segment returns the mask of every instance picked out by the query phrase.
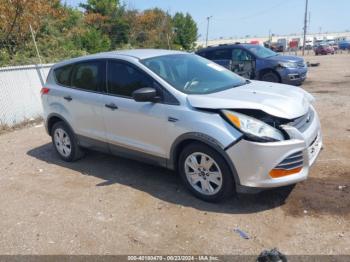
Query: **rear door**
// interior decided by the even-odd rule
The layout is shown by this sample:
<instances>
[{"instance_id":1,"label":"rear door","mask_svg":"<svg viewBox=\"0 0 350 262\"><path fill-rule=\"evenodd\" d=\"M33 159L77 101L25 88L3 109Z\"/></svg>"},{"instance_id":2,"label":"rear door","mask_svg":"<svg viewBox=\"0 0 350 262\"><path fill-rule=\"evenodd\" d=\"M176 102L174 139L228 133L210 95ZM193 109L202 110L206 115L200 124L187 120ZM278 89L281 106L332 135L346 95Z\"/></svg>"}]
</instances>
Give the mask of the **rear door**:
<instances>
[{"instance_id":1,"label":"rear door","mask_svg":"<svg viewBox=\"0 0 350 262\"><path fill-rule=\"evenodd\" d=\"M221 48L223 49L218 49L210 51L207 54L207 58L222 66L226 67L227 69L232 70L232 49L230 48Z\"/></svg>"},{"instance_id":2,"label":"rear door","mask_svg":"<svg viewBox=\"0 0 350 262\"><path fill-rule=\"evenodd\" d=\"M88 61L80 62L70 65L64 70L59 68L55 70L55 75L59 83L59 79L66 80L63 82L61 81L59 88L57 88L56 96L57 104L62 105L59 109L60 114L65 117L77 135L91 139L104 140L105 132L103 118L101 117L102 109L104 105L102 99L101 91L104 87L105 83L105 70L106 62L103 60L92 60Z\"/></svg>"}]
</instances>

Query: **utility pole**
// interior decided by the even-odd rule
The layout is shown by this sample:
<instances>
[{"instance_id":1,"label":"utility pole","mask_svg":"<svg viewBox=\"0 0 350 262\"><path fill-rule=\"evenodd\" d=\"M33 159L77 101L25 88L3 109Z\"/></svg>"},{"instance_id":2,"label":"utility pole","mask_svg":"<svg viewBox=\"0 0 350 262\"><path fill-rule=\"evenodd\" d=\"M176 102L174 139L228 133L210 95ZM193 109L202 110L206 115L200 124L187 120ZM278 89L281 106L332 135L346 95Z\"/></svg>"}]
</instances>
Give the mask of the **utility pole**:
<instances>
[{"instance_id":1,"label":"utility pole","mask_svg":"<svg viewBox=\"0 0 350 262\"><path fill-rule=\"evenodd\" d=\"M38 73L40 81L43 87L44 83L43 76L41 69L42 71L42 62L38 47L37 48L37 44L35 38L34 32L32 28L31 24L29 24L29 28L31 33L32 38L36 51L38 58L40 63L39 68L36 66L38 69Z\"/></svg>"},{"instance_id":2,"label":"utility pole","mask_svg":"<svg viewBox=\"0 0 350 262\"><path fill-rule=\"evenodd\" d=\"M209 29L209 25L210 19L214 16L209 16L205 19L207 19L207 25L206 40L206 48L208 45L208 37Z\"/></svg>"},{"instance_id":3,"label":"utility pole","mask_svg":"<svg viewBox=\"0 0 350 262\"><path fill-rule=\"evenodd\" d=\"M304 56L305 48L306 37L307 29L307 22L308 6L308 0L306 0L305 7L304 25L303 41L302 55Z\"/></svg>"}]
</instances>

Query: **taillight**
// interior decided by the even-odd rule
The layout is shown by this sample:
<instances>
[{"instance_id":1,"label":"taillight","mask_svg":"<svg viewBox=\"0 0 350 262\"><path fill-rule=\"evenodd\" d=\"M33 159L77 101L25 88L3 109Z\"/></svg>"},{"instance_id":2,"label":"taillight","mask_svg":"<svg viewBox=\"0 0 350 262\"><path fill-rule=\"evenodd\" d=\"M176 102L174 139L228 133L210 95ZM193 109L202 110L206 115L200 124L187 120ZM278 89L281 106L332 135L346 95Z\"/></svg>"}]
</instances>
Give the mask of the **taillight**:
<instances>
[{"instance_id":1,"label":"taillight","mask_svg":"<svg viewBox=\"0 0 350 262\"><path fill-rule=\"evenodd\" d=\"M41 92L41 95L48 94L50 89L46 87L43 87L40 92Z\"/></svg>"}]
</instances>

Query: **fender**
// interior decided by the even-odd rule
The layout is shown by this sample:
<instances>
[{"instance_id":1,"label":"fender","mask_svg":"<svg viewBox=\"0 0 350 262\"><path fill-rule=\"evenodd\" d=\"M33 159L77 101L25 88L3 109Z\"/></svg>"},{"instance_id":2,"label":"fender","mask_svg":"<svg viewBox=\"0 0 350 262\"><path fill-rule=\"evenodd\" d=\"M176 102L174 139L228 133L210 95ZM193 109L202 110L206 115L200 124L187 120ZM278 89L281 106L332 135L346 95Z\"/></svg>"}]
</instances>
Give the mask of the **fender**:
<instances>
[{"instance_id":1,"label":"fender","mask_svg":"<svg viewBox=\"0 0 350 262\"><path fill-rule=\"evenodd\" d=\"M214 138L202 133L198 132L191 132L180 135L174 142L171 147L170 152L170 157L166 164L168 168L173 170L177 168L177 162L180 151L182 146L188 142L193 142L195 141L203 143L207 145L215 150L224 158L227 163L234 178L236 186L240 185L240 181L236 170L233 163L225 151L226 149L221 143ZM230 147L237 143L242 139L243 135L228 146Z\"/></svg>"},{"instance_id":2,"label":"fender","mask_svg":"<svg viewBox=\"0 0 350 262\"><path fill-rule=\"evenodd\" d=\"M61 115L57 113L50 113L47 117L47 119L45 125L46 130L49 135L51 136L50 132L51 132L49 125L50 120L52 117L56 117L62 120L70 129L73 133L74 134L75 134L74 130L67 120Z\"/></svg>"}]
</instances>

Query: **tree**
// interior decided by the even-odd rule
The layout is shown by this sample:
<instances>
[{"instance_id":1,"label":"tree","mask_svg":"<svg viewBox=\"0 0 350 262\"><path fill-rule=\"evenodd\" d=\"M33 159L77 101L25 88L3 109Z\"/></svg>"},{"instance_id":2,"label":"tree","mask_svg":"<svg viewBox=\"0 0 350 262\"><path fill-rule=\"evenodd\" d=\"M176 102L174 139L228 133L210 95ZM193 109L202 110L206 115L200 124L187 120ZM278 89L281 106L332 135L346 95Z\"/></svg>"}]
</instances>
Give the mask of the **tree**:
<instances>
[{"instance_id":1,"label":"tree","mask_svg":"<svg viewBox=\"0 0 350 262\"><path fill-rule=\"evenodd\" d=\"M189 14L176 13L173 18L167 11L157 8L141 11L134 9L128 9L118 0L88 0L79 6L85 10L63 5L61 0L0 0L0 65L9 65L33 63L38 63L36 52L28 25L32 26L41 57L43 62L55 62L60 60L97 52L111 50L118 48L133 47L180 49L192 50L197 34L197 26Z\"/></svg>"},{"instance_id":2,"label":"tree","mask_svg":"<svg viewBox=\"0 0 350 262\"><path fill-rule=\"evenodd\" d=\"M186 50L193 50L195 47L195 42L197 39L198 29L196 23L193 19L190 14L186 13L186 15L180 12L177 12L174 16L172 20L174 28L175 33L174 42L175 44L180 46Z\"/></svg>"},{"instance_id":3,"label":"tree","mask_svg":"<svg viewBox=\"0 0 350 262\"><path fill-rule=\"evenodd\" d=\"M10 56L13 56L20 48L24 46L26 42L30 37L29 24L36 31L40 29L44 22L45 18L50 17L58 18L60 16L62 9L58 8L60 5L60 0L53 0L49 1L45 0L0 0L0 44L6 48Z\"/></svg>"},{"instance_id":4,"label":"tree","mask_svg":"<svg viewBox=\"0 0 350 262\"><path fill-rule=\"evenodd\" d=\"M141 12L131 11L127 13L128 21L131 27L129 38L129 43L133 46L159 48L170 48L170 40L172 29L172 25L171 16L166 12L158 8L150 9Z\"/></svg>"},{"instance_id":5,"label":"tree","mask_svg":"<svg viewBox=\"0 0 350 262\"><path fill-rule=\"evenodd\" d=\"M96 29L91 29L87 31L81 37L81 44L88 53L96 53L110 50L111 42L109 38L101 32Z\"/></svg>"},{"instance_id":6,"label":"tree","mask_svg":"<svg viewBox=\"0 0 350 262\"><path fill-rule=\"evenodd\" d=\"M119 0L88 0L86 4L80 4L80 8L81 7L85 9L85 21L89 27L93 27L99 30L104 34L109 36L112 50L113 49L128 42L128 36L129 26L126 21L124 15L125 11L125 7L119 3Z\"/></svg>"}]
</instances>

